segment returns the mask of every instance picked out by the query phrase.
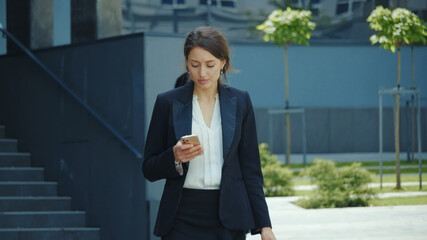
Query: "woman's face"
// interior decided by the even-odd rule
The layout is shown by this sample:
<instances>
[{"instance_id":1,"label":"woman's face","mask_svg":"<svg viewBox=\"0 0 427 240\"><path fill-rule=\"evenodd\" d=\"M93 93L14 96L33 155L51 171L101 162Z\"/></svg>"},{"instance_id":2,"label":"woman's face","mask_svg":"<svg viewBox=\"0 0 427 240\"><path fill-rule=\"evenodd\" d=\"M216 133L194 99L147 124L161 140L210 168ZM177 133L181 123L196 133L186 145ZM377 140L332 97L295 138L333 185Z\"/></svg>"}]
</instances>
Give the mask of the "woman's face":
<instances>
[{"instance_id":1,"label":"woman's face","mask_svg":"<svg viewBox=\"0 0 427 240\"><path fill-rule=\"evenodd\" d=\"M204 49L200 47L194 47L190 52L186 61L186 65L189 71L192 80L196 89L205 90L213 88L217 88L221 70L225 64L225 60L221 60L212 55L211 53Z\"/></svg>"}]
</instances>

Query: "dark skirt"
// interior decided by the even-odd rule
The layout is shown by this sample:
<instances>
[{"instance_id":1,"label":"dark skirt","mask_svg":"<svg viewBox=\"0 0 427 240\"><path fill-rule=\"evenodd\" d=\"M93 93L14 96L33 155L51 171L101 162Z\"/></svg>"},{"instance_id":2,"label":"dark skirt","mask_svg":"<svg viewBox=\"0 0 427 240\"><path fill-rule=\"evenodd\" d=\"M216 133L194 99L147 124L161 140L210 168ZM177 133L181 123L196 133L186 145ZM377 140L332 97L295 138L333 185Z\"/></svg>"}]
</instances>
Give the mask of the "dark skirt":
<instances>
[{"instance_id":1,"label":"dark skirt","mask_svg":"<svg viewBox=\"0 0 427 240\"><path fill-rule=\"evenodd\" d=\"M182 194L178 210L174 222L172 230L169 234L162 238L162 240L244 240L246 237L246 231L236 231L227 229L223 227L219 219L219 190L209 190L187 189L183 188Z\"/></svg>"}]
</instances>

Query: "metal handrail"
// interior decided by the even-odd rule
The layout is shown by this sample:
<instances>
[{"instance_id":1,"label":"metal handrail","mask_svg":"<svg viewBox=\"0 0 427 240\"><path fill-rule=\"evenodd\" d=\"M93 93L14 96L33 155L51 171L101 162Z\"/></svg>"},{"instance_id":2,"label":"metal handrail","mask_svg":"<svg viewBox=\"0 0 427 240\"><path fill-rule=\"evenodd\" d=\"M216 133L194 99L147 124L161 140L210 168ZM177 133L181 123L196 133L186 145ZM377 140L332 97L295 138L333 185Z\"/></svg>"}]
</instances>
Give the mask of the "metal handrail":
<instances>
[{"instance_id":1,"label":"metal handrail","mask_svg":"<svg viewBox=\"0 0 427 240\"><path fill-rule=\"evenodd\" d=\"M69 94L81 105L96 119L108 130L124 145L138 158L142 158L142 154L137 150L125 139L108 123L94 110L88 105L73 91L58 77L41 62L35 55L18 40L10 33L5 29L3 27L0 22L0 32L1 32L8 37L20 48L38 65L49 75L54 79L59 86Z\"/></svg>"}]
</instances>

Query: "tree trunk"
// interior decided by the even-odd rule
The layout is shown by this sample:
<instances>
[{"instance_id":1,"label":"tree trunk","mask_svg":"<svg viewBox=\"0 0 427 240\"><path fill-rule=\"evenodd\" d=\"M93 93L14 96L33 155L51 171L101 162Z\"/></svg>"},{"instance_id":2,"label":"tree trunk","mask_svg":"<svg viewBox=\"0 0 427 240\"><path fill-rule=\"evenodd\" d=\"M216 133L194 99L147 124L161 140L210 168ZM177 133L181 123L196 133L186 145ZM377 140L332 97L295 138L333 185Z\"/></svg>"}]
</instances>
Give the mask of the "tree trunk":
<instances>
[{"instance_id":1,"label":"tree trunk","mask_svg":"<svg viewBox=\"0 0 427 240\"><path fill-rule=\"evenodd\" d=\"M414 95L411 95L411 162L415 161L414 160L415 142L415 112ZM413 90L415 88L414 77L414 46L412 43L411 48L411 56L412 74L412 86Z\"/></svg>"},{"instance_id":2,"label":"tree trunk","mask_svg":"<svg viewBox=\"0 0 427 240\"><path fill-rule=\"evenodd\" d=\"M396 189L401 189L400 174L400 170L399 147L399 123L400 117L399 119L400 109L400 96L401 95L397 94L395 99L396 99L395 123L395 150L396 170ZM398 91L400 88L400 58L400 46L398 49L398 80L397 85Z\"/></svg>"},{"instance_id":3,"label":"tree trunk","mask_svg":"<svg viewBox=\"0 0 427 240\"><path fill-rule=\"evenodd\" d=\"M286 113L286 164L289 168L290 166L290 161L291 143L290 122L290 117L289 113ZM289 83L288 64L288 60L287 53L288 49L286 43L284 47L285 49L285 53L284 51L285 57L285 86L286 104L285 102L286 109L289 109Z\"/></svg>"}]
</instances>

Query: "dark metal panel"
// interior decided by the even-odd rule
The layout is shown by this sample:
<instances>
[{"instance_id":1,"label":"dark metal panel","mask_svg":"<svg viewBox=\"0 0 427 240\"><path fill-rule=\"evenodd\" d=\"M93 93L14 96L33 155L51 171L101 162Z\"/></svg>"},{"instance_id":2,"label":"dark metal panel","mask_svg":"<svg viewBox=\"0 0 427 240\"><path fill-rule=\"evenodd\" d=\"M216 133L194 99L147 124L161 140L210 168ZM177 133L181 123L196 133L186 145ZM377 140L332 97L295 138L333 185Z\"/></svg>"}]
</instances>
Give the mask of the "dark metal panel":
<instances>
[{"instance_id":1,"label":"dark metal panel","mask_svg":"<svg viewBox=\"0 0 427 240\"><path fill-rule=\"evenodd\" d=\"M148 222L147 205L145 198L145 183L141 171L142 160L138 159L66 93L36 65L23 55L0 57L0 123L6 125L8 137L19 138L19 151L31 152L33 165L45 167L46 180L59 182L59 194L72 197L72 208L87 211L87 222L89 226L101 227L101 239L146 239ZM67 82L80 96L85 97L90 105L115 128L128 139L141 151L144 144L144 120L143 35L123 37L86 44L49 49L37 52L37 56L50 68Z\"/></svg>"},{"instance_id":2,"label":"dark metal panel","mask_svg":"<svg viewBox=\"0 0 427 240\"><path fill-rule=\"evenodd\" d=\"M307 151L310 152L327 153L331 151L330 130L329 112L329 108L307 108L306 122L307 132Z\"/></svg>"}]
</instances>

